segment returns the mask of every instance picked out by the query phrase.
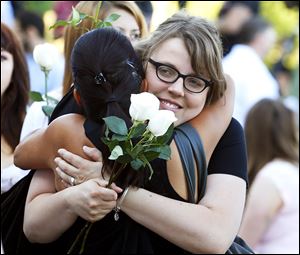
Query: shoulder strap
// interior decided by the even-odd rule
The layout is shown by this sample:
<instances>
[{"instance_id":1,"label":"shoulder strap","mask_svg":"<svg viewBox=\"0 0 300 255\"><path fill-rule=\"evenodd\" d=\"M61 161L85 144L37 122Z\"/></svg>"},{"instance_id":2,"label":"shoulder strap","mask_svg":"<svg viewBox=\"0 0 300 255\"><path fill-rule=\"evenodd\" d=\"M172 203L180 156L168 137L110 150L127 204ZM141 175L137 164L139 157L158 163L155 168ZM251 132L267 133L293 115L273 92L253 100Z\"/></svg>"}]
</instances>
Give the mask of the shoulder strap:
<instances>
[{"instance_id":1,"label":"shoulder strap","mask_svg":"<svg viewBox=\"0 0 300 255\"><path fill-rule=\"evenodd\" d=\"M197 203L198 201L195 201L195 174L194 161L195 159L197 169L198 177L198 186L199 202L203 196L205 192L207 175L206 162L205 155L202 143L200 137L195 129L189 124L185 123L175 129L175 133L174 138L178 149L182 164L185 174L187 182L188 190L188 199L190 202Z\"/></svg>"}]
</instances>

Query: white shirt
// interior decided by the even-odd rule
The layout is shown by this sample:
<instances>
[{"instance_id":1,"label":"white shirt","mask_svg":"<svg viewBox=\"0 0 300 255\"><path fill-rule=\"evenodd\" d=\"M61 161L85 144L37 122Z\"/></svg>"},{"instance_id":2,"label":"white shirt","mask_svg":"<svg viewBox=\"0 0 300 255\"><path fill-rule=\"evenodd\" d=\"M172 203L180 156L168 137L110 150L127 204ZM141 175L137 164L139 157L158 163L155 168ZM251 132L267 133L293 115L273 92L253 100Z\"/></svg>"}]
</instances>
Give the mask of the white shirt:
<instances>
[{"instance_id":1,"label":"white shirt","mask_svg":"<svg viewBox=\"0 0 300 255\"><path fill-rule=\"evenodd\" d=\"M261 99L266 98L276 99L279 98L279 85L270 72L267 67L259 56L254 50L254 49L246 45L237 44L233 47L231 51L223 60L223 64L224 72L230 75L234 81L236 90L234 111L233 115L243 126L247 114L251 107Z\"/></svg>"},{"instance_id":2,"label":"white shirt","mask_svg":"<svg viewBox=\"0 0 300 255\"><path fill-rule=\"evenodd\" d=\"M253 247L256 252L260 254L299 254L299 167L281 159L276 159L265 165L261 171L258 174L256 178L266 177L273 182L277 189L283 202L283 205L265 233L257 245Z\"/></svg>"},{"instance_id":3,"label":"white shirt","mask_svg":"<svg viewBox=\"0 0 300 255\"><path fill-rule=\"evenodd\" d=\"M38 129L42 128L47 127L48 123L48 117L44 114L42 110L42 106L46 104L43 100L42 102L35 102L31 105L27 111L26 117L25 117L22 128L20 142L29 134ZM12 186L28 174L31 170L23 170L19 168L13 164L8 167L1 169L1 193L8 191ZM61 87L51 92L50 91L48 95L60 100L62 96L62 89Z\"/></svg>"}]
</instances>

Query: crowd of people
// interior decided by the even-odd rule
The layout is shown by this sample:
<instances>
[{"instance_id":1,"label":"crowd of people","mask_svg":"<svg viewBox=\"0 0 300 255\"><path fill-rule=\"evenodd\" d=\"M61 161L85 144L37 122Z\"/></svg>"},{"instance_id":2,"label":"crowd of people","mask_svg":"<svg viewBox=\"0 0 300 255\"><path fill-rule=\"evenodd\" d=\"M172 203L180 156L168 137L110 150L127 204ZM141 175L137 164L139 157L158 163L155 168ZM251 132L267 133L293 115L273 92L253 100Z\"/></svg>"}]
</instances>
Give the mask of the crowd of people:
<instances>
[{"instance_id":1,"label":"crowd of people","mask_svg":"<svg viewBox=\"0 0 300 255\"><path fill-rule=\"evenodd\" d=\"M276 39L275 29L259 15L259 1L225 1L216 23L191 15L182 10L170 17L153 31L149 31L152 11L151 2L103 1L98 14L98 1L81 1L74 4L77 11L103 20L113 14L120 15L109 27L94 29L95 23L86 18L76 26L66 26L63 33L64 51L60 61L49 74L49 94L60 100L51 117L47 117L41 108L46 102L35 102L30 105L29 90L44 93L43 73L31 57L35 46L45 41L43 20L39 15L21 10L15 17L15 25L1 15L1 241L5 253L11 253L80 253L80 246L71 247L80 231L86 230L86 222L94 222L85 242L84 253L185 253L226 253L237 235L241 236L256 253L299 254L299 114L281 99L282 89L280 82L263 61ZM171 160L155 159L151 164L154 171L152 178L128 168L110 188L106 187L113 166L107 148L100 138L104 136L105 128L102 117L118 116L130 123L129 111L130 95L148 91L158 97L161 109L174 111L176 118L174 134L170 140ZM193 175L196 193L192 204L188 192L189 182L183 167L182 149L174 140L180 126L187 125L199 133L196 138L203 146L207 178L204 196L200 197L200 176L197 169ZM114 210L117 206L120 210L120 220L115 222ZM197 162L193 155L189 155L189 160ZM3 1L8 9L10 1Z\"/></svg>"}]
</instances>

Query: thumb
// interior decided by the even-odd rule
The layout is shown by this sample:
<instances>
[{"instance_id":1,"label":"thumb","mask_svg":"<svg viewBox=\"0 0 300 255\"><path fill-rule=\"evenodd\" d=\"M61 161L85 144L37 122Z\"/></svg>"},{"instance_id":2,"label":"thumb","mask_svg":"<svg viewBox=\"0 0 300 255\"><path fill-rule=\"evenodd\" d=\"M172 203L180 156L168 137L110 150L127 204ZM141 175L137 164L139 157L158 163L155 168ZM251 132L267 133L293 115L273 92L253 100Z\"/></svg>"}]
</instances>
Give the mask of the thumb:
<instances>
[{"instance_id":1,"label":"thumb","mask_svg":"<svg viewBox=\"0 0 300 255\"><path fill-rule=\"evenodd\" d=\"M86 155L88 156L93 160L98 162L102 162L103 161L102 154L97 148L87 147L89 146L83 146L83 150Z\"/></svg>"}]
</instances>

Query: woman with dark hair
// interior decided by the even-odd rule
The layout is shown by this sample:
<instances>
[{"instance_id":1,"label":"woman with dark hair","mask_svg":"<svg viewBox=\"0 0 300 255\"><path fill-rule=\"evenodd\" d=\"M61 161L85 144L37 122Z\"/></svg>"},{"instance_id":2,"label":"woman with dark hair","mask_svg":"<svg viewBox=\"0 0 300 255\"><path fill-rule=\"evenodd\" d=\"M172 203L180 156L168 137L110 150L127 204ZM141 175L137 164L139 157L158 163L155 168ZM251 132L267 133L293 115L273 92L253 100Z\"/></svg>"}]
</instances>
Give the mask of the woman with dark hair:
<instances>
[{"instance_id":1,"label":"woman with dark hair","mask_svg":"<svg viewBox=\"0 0 300 255\"><path fill-rule=\"evenodd\" d=\"M23 122L26 112L26 107L28 102L29 82L28 71L23 51L19 42L16 36L5 24L1 23L1 192L9 189L11 185L11 178L19 178L25 175L18 175L14 177L13 153L20 140L20 135Z\"/></svg>"},{"instance_id":2,"label":"woman with dark hair","mask_svg":"<svg viewBox=\"0 0 300 255\"><path fill-rule=\"evenodd\" d=\"M246 119L245 128L249 169L249 179L250 187L244 216L240 232L241 236L253 247L256 252L266 254L299 254L299 141L298 139L299 131L297 127L294 113L279 100L264 99L257 102L249 112Z\"/></svg>"},{"instance_id":3,"label":"woman with dark hair","mask_svg":"<svg viewBox=\"0 0 300 255\"><path fill-rule=\"evenodd\" d=\"M57 189L61 189L61 180L54 175L55 165L54 159L57 155L57 150L62 147L68 148L73 152L84 156L83 152L79 153L83 145L96 147L103 152L104 164L105 169L111 169L113 161L108 160L109 152L106 145L101 141L105 130L103 118L112 115L122 118L129 124L131 121L128 111L130 103L130 95L138 93L141 89L142 81L144 77L142 66L129 40L123 34L112 28L101 28L89 32L81 36L74 46L71 57L74 86L73 94L81 110L80 114L67 114L53 120L46 129L36 131L31 137L31 142L35 143L30 154L18 153L24 150L27 151L31 143L26 143L26 139L15 155L15 162L29 162L34 161L36 168L43 168L46 162L52 171L41 170L34 173L30 186L25 207L24 222L24 233L29 239L36 238L31 229L33 221L39 222L40 216L45 217L40 214L40 208L51 214L54 210L60 215L56 218L58 226L64 230L59 232L61 236L67 227L73 226L47 251L52 253L54 248L66 253L74 240L78 231L85 223L84 219L98 221L94 229L98 229L97 235L104 236L108 230L115 236L114 240L121 243L126 234L123 228L113 227L115 221L109 217L99 221L115 207L117 197L114 191L104 187L108 183L100 178L90 180L75 189L66 189L60 193L55 193ZM78 210L74 203L80 196L84 196L88 204L97 204L101 201L102 213L93 214L93 219L89 218L89 213ZM134 169L127 168L125 172L133 178L126 177L119 185L124 186L134 183L136 178ZM110 242L104 243L100 242L102 251L113 252L123 248L119 245L112 247ZM73 204L72 208L59 210L58 205L63 204L61 200L55 198L57 194ZM39 240L49 239L49 232L54 228L51 220L44 226L47 230L45 236L39 235ZM97 246L87 244L86 251L94 253ZM132 224L127 216L124 224ZM120 188L113 185L114 190L120 192ZM97 238L92 232L90 238ZM48 195L38 196L42 193L48 193ZM56 240L55 235L50 241ZM106 236L106 241L111 239ZM112 225L109 229L106 225Z\"/></svg>"}]
</instances>

